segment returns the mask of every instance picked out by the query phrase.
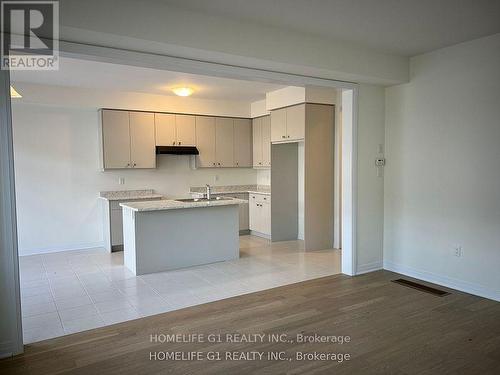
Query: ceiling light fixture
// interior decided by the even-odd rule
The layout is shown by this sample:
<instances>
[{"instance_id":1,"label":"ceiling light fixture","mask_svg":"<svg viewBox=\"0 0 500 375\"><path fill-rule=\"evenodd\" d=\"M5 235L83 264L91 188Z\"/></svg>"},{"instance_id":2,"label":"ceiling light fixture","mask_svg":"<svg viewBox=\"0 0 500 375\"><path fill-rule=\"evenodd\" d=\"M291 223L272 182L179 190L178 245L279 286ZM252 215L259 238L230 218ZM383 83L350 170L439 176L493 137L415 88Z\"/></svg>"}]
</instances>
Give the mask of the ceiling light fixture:
<instances>
[{"instance_id":1,"label":"ceiling light fixture","mask_svg":"<svg viewBox=\"0 0 500 375\"><path fill-rule=\"evenodd\" d=\"M192 88L186 87L181 87L177 88L173 88L172 90L175 94L179 96L186 97L192 95L194 91Z\"/></svg>"},{"instance_id":2,"label":"ceiling light fixture","mask_svg":"<svg viewBox=\"0 0 500 375\"><path fill-rule=\"evenodd\" d=\"M14 87L12 86L10 86L10 94L11 98L22 98L22 95L18 93Z\"/></svg>"}]
</instances>

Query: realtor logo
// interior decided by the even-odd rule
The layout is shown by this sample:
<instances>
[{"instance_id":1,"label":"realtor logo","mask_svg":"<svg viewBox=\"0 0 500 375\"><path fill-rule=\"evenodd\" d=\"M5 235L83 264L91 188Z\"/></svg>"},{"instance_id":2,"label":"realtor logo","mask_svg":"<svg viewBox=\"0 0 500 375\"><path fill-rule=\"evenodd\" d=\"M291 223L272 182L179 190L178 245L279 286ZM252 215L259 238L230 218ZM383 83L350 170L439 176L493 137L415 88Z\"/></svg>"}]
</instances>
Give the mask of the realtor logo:
<instances>
[{"instance_id":1,"label":"realtor logo","mask_svg":"<svg viewBox=\"0 0 500 375\"><path fill-rule=\"evenodd\" d=\"M59 59L59 1L21 1L1 1L1 69L20 70L57 70Z\"/></svg>"}]
</instances>

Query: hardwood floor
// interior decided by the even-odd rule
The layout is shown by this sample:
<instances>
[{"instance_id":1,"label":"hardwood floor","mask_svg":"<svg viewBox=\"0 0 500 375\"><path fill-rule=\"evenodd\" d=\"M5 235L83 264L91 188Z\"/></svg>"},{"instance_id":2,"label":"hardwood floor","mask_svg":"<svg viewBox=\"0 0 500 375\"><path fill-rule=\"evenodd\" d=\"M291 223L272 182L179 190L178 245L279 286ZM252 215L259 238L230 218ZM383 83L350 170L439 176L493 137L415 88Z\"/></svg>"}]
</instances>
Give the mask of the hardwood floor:
<instances>
[{"instance_id":1,"label":"hardwood floor","mask_svg":"<svg viewBox=\"0 0 500 375\"><path fill-rule=\"evenodd\" d=\"M451 295L439 297L390 282L401 275L385 271L380 271L352 278L340 274L210 303L27 345L25 354L14 358L0 361L0 373L5 374L157 374L161 373L184 374L281 374L500 374L500 303L451 290ZM286 334L293 342L270 343L267 338L262 342L207 342L210 334L221 334L223 338L232 337L236 334ZM296 336L301 333L309 335L332 335L331 340L350 335L350 343L299 343ZM298 352L343 353L351 358L305 361L295 360ZM171 334L202 334L205 342L150 342L152 334L160 340ZM204 360L150 360L151 355L161 358L163 352L184 352L183 356L200 351ZM255 352L264 352L262 360L231 360L209 361L205 358L209 352L219 352L224 359L227 351L234 358L246 354L248 358L257 358ZM269 351L283 351L294 360L273 361L266 359Z\"/></svg>"}]
</instances>

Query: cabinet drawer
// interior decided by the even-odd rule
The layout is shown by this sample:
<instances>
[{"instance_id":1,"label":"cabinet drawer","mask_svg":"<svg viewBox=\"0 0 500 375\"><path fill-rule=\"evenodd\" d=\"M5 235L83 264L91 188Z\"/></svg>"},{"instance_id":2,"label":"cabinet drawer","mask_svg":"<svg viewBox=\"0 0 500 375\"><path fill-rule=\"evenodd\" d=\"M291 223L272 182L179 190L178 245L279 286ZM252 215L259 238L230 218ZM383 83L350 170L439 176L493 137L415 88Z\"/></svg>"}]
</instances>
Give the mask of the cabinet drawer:
<instances>
[{"instance_id":1,"label":"cabinet drawer","mask_svg":"<svg viewBox=\"0 0 500 375\"><path fill-rule=\"evenodd\" d=\"M266 203L266 202L270 203L271 201L271 197L270 195L262 194L250 193L249 195L249 199L251 202Z\"/></svg>"}]
</instances>

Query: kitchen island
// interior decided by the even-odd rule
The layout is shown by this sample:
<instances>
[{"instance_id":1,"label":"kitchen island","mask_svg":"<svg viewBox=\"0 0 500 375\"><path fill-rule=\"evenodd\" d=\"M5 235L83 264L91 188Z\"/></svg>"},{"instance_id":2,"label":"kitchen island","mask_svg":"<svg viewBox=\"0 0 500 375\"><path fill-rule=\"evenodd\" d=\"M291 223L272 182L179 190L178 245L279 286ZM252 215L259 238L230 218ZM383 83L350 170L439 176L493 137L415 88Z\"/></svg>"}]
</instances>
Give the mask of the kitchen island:
<instances>
[{"instance_id":1,"label":"kitchen island","mask_svg":"<svg viewBox=\"0 0 500 375\"><path fill-rule=\"evenodd\" d=\"M135 275L140 275L235 259L239 258L239 212L238 205L248 203L243 200L231 198L209 200L164 200L124 203L120 204L123 209L124 263Z\"/></svg>"}]
</instances>

